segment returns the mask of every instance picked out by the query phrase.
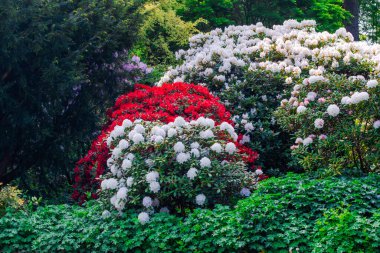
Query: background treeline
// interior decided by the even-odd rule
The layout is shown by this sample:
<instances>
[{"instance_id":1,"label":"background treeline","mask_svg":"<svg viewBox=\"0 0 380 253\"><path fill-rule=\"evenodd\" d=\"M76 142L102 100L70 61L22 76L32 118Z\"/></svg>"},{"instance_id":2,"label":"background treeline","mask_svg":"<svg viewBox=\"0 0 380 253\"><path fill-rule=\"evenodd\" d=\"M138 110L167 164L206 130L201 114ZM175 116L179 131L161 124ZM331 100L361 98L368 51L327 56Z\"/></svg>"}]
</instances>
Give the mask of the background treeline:
<instances>
[{"instance_id":1,"label":"background treeline","mask_svg":"<svg viewBox=\"0 0 380 253\"><path fill-rule=\"evenodd\" d=\"M131 89L131 85L134 81L153 85L167 67L176 62L175 51L187 47L189 37L199 32L206 32L217 27L261 22L265 25L279 24L288 19L315 19L319 25L318 29L332 31L345 25L351 29L360 31L361 39L367 39L375 42L379 40L379 4L377 0L359 1L327 0L276 0L272 1L250 0L160 0L156 1L122 0L2 0L0 4L0 129L2 136L0 143L0 182L7 184L12 182L33 195L53 196L72 184L72 171L75 163L84 153L104 123L106 109L111 106L117 96ZM143 62L155 69L151 72ZM132 59L133 54L143 59Z\"/></svg>"}]
</instances>

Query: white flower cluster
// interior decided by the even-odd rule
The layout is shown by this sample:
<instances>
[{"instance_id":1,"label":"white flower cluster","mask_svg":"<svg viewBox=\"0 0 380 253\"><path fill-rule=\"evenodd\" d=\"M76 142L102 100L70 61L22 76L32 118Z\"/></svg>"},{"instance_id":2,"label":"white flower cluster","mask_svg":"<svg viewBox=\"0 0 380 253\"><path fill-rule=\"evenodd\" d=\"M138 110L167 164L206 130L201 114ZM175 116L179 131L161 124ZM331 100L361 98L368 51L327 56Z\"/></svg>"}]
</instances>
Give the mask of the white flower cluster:
<instances>
[{"instance_id":1,"label":"white flower cluster","mask_svg":"<svg viewBox=\"0 0 380 253\"><path fill-rule=\"evenodd\" d=\"M365 77L360 75L347 77L344 82L346 90L360 90L358 91L350 91L350 96L339 97L340 91L342 87L340 83L345 76L339 77L336 73L327 75L331 80L321 75L325 73L326 69L321 67L317 69L311 69L309 72L310 76L304 79L300 78L293 87L293 91L290 98L281 100L281 107L286 109L290 114L295 113L300 115L304 120L314 114L320 117L324 112L320 108L326 108L325 115L330 116L325 119L319 118L314 119L314 127L319 130L322 129L329 131L324 127L326 123L335 122L338 115L352 115L354 106L364 101L368 101L371 96L376 97L378 82L375 78L367 81ZM304 139L297 138L296 143L290 149L297 149L299 144L308 145L312 143L314 138L310 136ZM321 134L318 140L325 140L328 136ZM375 75L371 71L369 75ZM308 112L307 115L302 113ZM367 91L359 91L363 89ZM331 103L329 106L327 102ZM327 108L323 105L326 104Z\"/></svg>"},{"instance_id":2,"label":"white flower cluster","mask_svg":"<svg viewBox=\"0 0 380 253\"><path fill-rule=\"evenodd\" d=\"M176 53L177 58L183 60L183 64L170 69L162 78L158 84L172 81L176 79L189 82L210 83L217 82L220 88L228 88L230 84L242 82L244 71L248 68L252 70L262 70L276 73L281 72L288 77L285 83L292 83L292 77L298 77L303 70L308 70L315 66L323 66L333 70L342 65L349 65L355 62L361 63L370 62L374 64L376 73L380 71L380 46L376 44L372 45L365 42L353 42L352 35L342 28L333 33L315 31L316 22L308 20L300 22L293 20L287 20L284 24L268 28L259 23L247 26L229 26L223 30L216 29L206 34L201 33L190 38L190 47L187 51L181 50ZM309 79L310 83L325 81L317 70ZM274 58L279 60L272 60L271 55L280 56ZM375 85L371 82L369 86Z\"/></svg>"},{"instance_id":3,"label":"white flower cluster","mask_svg":"<svg viewBox=\"0 0 380 253\"><path fill-rule=\"evenodd\" d=\"M331 118L326 118L326 120L334 122L336 117L340 114L347 115L351 115L353 112L354 106L364 101L368 101L372 95L376 97L378 92L375 88L377 87L378 83L377 79L367 80L362 76L350 76L346 82L348 88L356 82L356 89L367 89L367 91L360 91L350 92L351 95L342 97L340 101L341 107L336 104L331 104L327 106L326 115L331 116ZM305 82L304 80L303 84L296 84L293 88L293 90L298 92L292 94L291 98L289 100L285 99L281 102L281 107L286 108L291 112L292 108L296 107L295 113L299 114L309 110L311 114L318 112L316 105L325 103L326 99L323 97L318 97L319 95L314 91L309 92L303 100L299 95L298 91L305 89L315 89L315 87L310 87L310 82ZM296 138L295 145L291 146L291 149L295 149L299 147L300 144L307 146L314 142L315 136L316 135L312 134L304 139L300 138ZM316 118L314 121L314 127L319 130L324 128L325 124L325 120L321 118ZM332 90L321 90L321 92L328 96L328 99L331 99ZM318 139L322 141L328 137L324 134L320 134ZM375 121L373 125L374 129L380 127L379 121ZM309 104L314 101L316 102L313 104Z\"/></svg>"},{"instance_id":4,"label":"white flower cluster","mask_svg":"<svg viewBox=\"0 0 380 253\"><path fill-rule=\"evenodd\" d=\"M369 99L369 94L366 92L354 92L351 96L351 97L346 96L341 99L341 103L344 105L355 104L357 104L363 101L365 101Z\"/></svg>"},{"instance_id":5,"label":"white flower cluster","mask_svg":"<svg viewBox=\"0 0 380 253\"><path fill-rule=\"evenodd\" d=\"M107 142L111 152L111 157L107 160L107 165L110 172L107 174L101 183L101 190L110 194L110 202L117 210L122 211L131 199L136 199L130 197L131 192L135 192L137 187L141 188L141 184L145 184L149 190L147 190L141 202L142 206L147 211L140 213L138 218L143 225L149 221L149 215L155 207L159 206L159 194L162 189L160 182L161 177L165 177L165 172L160 171L160 166L156 166L155 156L150 156L147 152L147 147L165 147L165 154L173 154L174 161L181 166L189 166L187 173L183 176L190 180L194 180L204 168L212 168L214 162L219 162L221 165L223 161L213 160L208 156L214 153L224 157L237 153L237 148L233 141L237 141L237 135L234 130L233 126L226 122L223 122L217 127L213 119L201 117L196 120L188 122L181 117L177 117L172 123L167 124L138 120L132 122L127 119L120 125L115 126L109 135ZM194 203L202 207L206 202L206 196L201 193L194 197ZM145 182L138 181L139 186L136 183L134 168L138 168L139 172L146 171L144 178ZM217 139L216 136L226 136L226 139ZM140 159L145 159L143 164Z\"/></svg>"},{"instance_id":6,"label":"white flower cluster","mask_svg":"<svg viewBox=\"0 0 380 253\"><path fill-rule=\"evenodd\" d=\"M316 128L320 129L323 128L324 124L324 120L320 118L316 119L314 123L315 127Z\"/></svg>"},{"instance_id":7,"label":"white flower cluster","mask_svg":"<svg viewBox=\"0 0 380 253\"><path fill-rule=\"evenodd\" d=\"M250 109L252 110L248 113L245 113L241 115L234 115L232 118L235 124L235 128L237 128L241 125L244 129L245 130L245 134L243 135L241 140L238 142L241 144L249 143L251 140L250 136L249 134L256 129L252 122L248 121L248 119L256 114L256 110L254 109Z\"/></svg>"},{"instance_id":8,"label":"white flower cluster","mask_svg":"<svg viewBox=\"0 0 380 253\"><path fill-rule=\"evenodd\" d=\"M339 114L340 110L340 109L337 105L333 104L331 105L329 105L327 109L327 112L330 116L335 117Z\"/></svg>"}]
</instances>

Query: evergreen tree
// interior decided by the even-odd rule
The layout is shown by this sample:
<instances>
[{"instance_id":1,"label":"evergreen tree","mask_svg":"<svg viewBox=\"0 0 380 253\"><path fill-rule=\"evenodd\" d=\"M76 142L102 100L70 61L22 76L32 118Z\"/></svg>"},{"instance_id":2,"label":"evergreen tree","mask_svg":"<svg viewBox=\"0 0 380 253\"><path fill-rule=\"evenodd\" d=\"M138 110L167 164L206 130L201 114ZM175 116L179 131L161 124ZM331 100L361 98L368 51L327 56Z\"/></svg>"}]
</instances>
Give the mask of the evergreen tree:
<instances>
[{"instance_id":1,"label":"evergreen tree","mask_svg":"<svg viewBox=\"0 0 380 253\"><path fill-rule=\"evenodd\" d=\"M107 67L115 60L115 52L130 48L135 38L138 28L136 24L139 19L137 12L138 5L130 1L102 0L97 1L83 0L1 0L0 6L0 130L2 137L0 144L0 182L7 183L16 178L21 178L21 184L32 189L34 183L47 185L49 190L57 188L57 184L71 180L71 172L75 162L80 156L94 137L101 121L104 111L119 93L124 91L125 87L118 85L116 73Z\"/></svg>"}]
</instances>

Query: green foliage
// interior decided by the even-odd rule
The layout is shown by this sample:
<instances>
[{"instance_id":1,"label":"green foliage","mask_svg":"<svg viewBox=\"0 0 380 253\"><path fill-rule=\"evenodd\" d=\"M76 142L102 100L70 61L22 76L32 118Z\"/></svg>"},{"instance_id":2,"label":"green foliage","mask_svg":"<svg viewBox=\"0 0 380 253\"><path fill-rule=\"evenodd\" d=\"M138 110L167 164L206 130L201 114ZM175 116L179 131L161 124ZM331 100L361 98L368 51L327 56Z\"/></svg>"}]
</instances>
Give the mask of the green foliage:
<instances>
[{"instance_id":1,"label":"green foliage","mask_svg":"<svg viewBox=\"0 0 380 253\"><path fill-rule=\"evenodd\" d=\"M0 127L2 134L0 145L0 178L5 183L21 175L21 185L47 193L57 188L57 184L71 183L71 171L74 163L86 149L85 143L89 143L102 120L105 110L121 92L125 92L129 88L119 83L117 73L108 67L114 62L114 53L131 47L138 29L139 14L135 11L138 5L131 1L103 0L99 1L45 0L6 0L0 2Z\"/></svg>"},{"instance_id":2,"label":"green foliage","mask_svg":"<svg viewBox=\"0 0 380 253\"><path fill-rule=\"evenodd\" d=\"M355 212L351 212L346 209L333 209L326 212L323 217L322 217L316 221L314 237L314 248L313 252L360 252L373 253L380 248L380 213L378 210L371 218L363 217Z\"/></svg>"},{"instance_id":3,"label":"green foliage","mask_svg":"<svg viewBox=\"0 0 380 253\"><path fill-rule=\"evenodd\" d=\"M380 41L380 2L376 0L360 0L360 23L361 35L362 39L366 39L377 43Z\"/></svg>"},{"instance_id":4,"label":"green foliage","mask_svg":"<svg viewBox=\"0 0 380 253\"><path fill-rule=\"evenodd\" d=\"M97 202L88 202L85 207L62 205L41 207L35 212L26 211L10 212L0 219L0 248L5 252L27 251L50 252L58 251L97 252L211 252L287 252L298 247L300 252L347 252L351 250L355 252L376 252L380 251L379 226L379 215L380 201L379 197L380 181L379 175L371 175L367 177L353 179L337 178L332 177L322 180L294 174L283 178L272 178L263 182L250 198L240 201L235 209L219 206L212 210L197 209L182 218L164 213L153 215L149 223L141 226L133 212L127 212L118 217L102 218L100 214L104 208ZM344 211L335 211L343 205Z\"/></svg>"},{"instance_id":5,"label":"green foliage","mask_svg":"<svg viewBox=\"0 0 380 253\"><path fill-rule=\"evenodd\" d=\"M195 27L200 23L204 22L203 19L194 19L193 22L184 22L176 13L176 9L180 6L176 0L162 0L158 1L148 1L140 11L143 17L143 21L138 34L138 41L134 47L134 50L147 62L153 65L162 64L171 64L175 62L175 56L174 52L182 48L187 46L188 40L191 36L199 32L199 30Z\"/></svg>"},{"instance_id":6,"label":"green foliage","mask_svg":"<svg viewBox=\"0 0 380 253\"><path fill-rule=\"evenodd\" d=\"M224 27L235 23L234 20L234 15L236 15L233 8L234 6L235 0L207 0L203 1L187 0L180 0L182 6L178 9L177 13L186 20L192 21L201 18L206 20L209 22L204 23L199 26L202 31L207 31L217 27Z\"/></svg>"},{"instance_id":7,"label":"green foliage","mask_svg":"<svg viewBox=\"0 0 380 253\"><path fill-rule=\"evenodd\" d=\"M24 201L20 196L23 192L16 187L8 185L3 187L1 182L0 185L0 217L4 215L7 208L14 208L16 209L21 207L24 203Z\"/></svg>"},{"instance_id":8,"label":"green foliage","mask_svg":"<svg viewBox=\"0 0 380 253\"><path fill-rule=\"evenodd\" d=\"M345 21L350 18L350 13L343 8L343 0L308 0L304 1L296 0L276 0L272 1L250 0L225 0L221 1L211 0L202 1L192 0L182 0L183 7L178 10L178 14L186 20L191 21L198 18L203 18L210 22L206 25L201 27L201 31L208 31L218 27L224 27L233 24L237 25L250 24L254 24L261 21L265 26L270 26L281 23L288 19L295 19L299 20L308 19L312 19L317 21L319 30L326 30L332 32L343 26Z\"/></svg>"},{"instance_id":9,"label":"green foliage","mask_svg":"<svg viewBox=\"0 0 380 253\"><path fill-rule=\"evenodd\" d=\"M303 19L313 19L312 17L304 16L296 0L274 0L270 1L252 0L235 0L235 5L241 13L241 19L237 19L239 24L253 24L261 21L264 25L269 26L281 23L288 19L294 19L298 18Z\"/></svg>"},{"instance_id":10,"label":"green foliage","mask_svg":"<svg viewBox=\"0 0 380 253\"><path fill-rule=\"evenodd\" d=\"M303 19L305 18L314 19L318 25L317 29L320 31L327 31L332 32L344 26L344 22L351 18L351 14L343 8L343 0L311 0L307 1L298 1L298 6L302 11L302 15L299 17Z\"/></svg>"},{"instance_id":11,"label":"green foliage","mask_svg":"<svg viewBox=\"0 0 380 253\"><path fill-rule=\"evenodd\" d=\"M324 180L308 178L302 175L293 175L279 179L271 178L261 183L259 188L254 194L254 196L239 203L235 211L241 215L244 234L241 240L246 242L248 249L264 249L269 252L286 252L290 248L299 248L301 252L310 252L314 225L316 220L321 217L328 210L342 206L346 206L348 210L356 212L362 216L369 217L376 213L380 205L380 201L378 197L379 191L379 175L373 175L365 178L349 179L332 177Z\"/></svg>"}]
</instances>

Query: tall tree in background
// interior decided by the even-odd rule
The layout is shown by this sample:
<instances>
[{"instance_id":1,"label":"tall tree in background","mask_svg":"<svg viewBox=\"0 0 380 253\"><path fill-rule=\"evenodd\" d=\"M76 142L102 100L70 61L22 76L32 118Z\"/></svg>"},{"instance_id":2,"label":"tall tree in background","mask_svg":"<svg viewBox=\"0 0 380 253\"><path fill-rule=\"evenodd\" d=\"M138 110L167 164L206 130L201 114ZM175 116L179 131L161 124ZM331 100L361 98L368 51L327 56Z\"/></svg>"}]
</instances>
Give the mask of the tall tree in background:
<instances>
[{"instance_id":1,"label":"tall tree in background","mask_svg":"<svg viewBox=\"0 0 380 253\"><path fill-rule=\"evenodd\" d=\"M202 22L199 26L200 31L208 31L214 28L219 27L224 27L230 25L235 24L235 18L240 19L241 11L234 8L237 0L201 0L203 1L195 0L178 0L179 3L181 3L181 7L177 9L177 13L187 21L194 21L200 18L208 20L207 24Z\"/></svg>"},{"instance_id":2,"label":"tall tree in background","mask_svg":"<svg viewBox=\"0 0 380 253\"><path fill-rule=\"evenodd\" d=\"M352 16L346 23L345 28L346 26L347 31L349 31L353 35L355 40L359 40L359 9L360 11L359 4L359 0L344 0L344 8L348 11L349 11Z\"/></svg>"},{"instance_id":3,"label":"tall tree in background","mask_svg":"<svg viewBox=\"0 0 380 253\"><path fill-rule=\"evenodd\" d=\"M115 52L130 48L138 30L139 17L136 10L139 5L129 1L107 0L0 0L0 130L2 134L0 144L0 182L7 183L16 178L21 178L21 184L33 188L31 184L50 185L49 189L57 189L57 184L71 180L71 172L75 162L81 155L100 128L101 120L107 107L113 103L115 98L125 87L119 86L114 72L108 66L115 61Z\"/></svg>"},{"instance_id":4,"label":"tall tree in background","mask_svg":"<svg viewBox=\"0 0 380 253\"><path fill-rule=\"evenodd\" d=\"M359 26L361 38L362 39L368 40L374 42L380 42L380 1L378 0L361 0L360 3L360 13Z\"/></svg>"},{"instance_id":5,"label":"tall tree in background","mask_svg":"<svg viewBox=\"0 0 380 253\"><path fill-rule=\"evenodd\" d=\"M186 48L188 44L188 39L193 35L200 32L197 28L200 25L204 25L203 19L195 19L191 21L184 21L176 12L184 8L184 5L174 0L148 0L141 9L140 13L143 18L139 29L137 41L134 46L133 51L144 59L145 62L154 65L167 65L176 63L175 52L182 48Z\"/></svg>"},{"instance_id":6,"label":"tall tree in background","mask_svg":"<svg viewBox=\"0 0 380 253\"><path fill-rule=\"evenodd\" d=\"M254 24L258 22L261 22L267 26L271 26L277 24L281 24L284 20L302 15L301 9L300 11L295 0L275 0L271 1L253 0L235 0L234 3L235 8L240 10L238 15L234 16L235 20L234 21L238 24Z\"/></svg>"},{"instance_id":7,"label":"tall tree in background","mask_svg":"<svg viewBox=\"0 0 380 253\"><path fill-rule=\"evenodd\" d=\"M345 25L344 24L351 16L349 12L343 8L343 0L297 0L297 6L301 11L301 15L293 18L300 19L314 19L317 23L317 29L320 31L325 31L334 32L341 27Z\"/></svg>"},{"instance_id":8,"label":"tall tree in background","mask_svg":"<svg viewBox=\"0 0 380 253\"><path fill-rule=\"evenodd\" d=\"M186 20L192 21L198 18L203 18L209 21L208 25L199 29L206 31L219 27L224 27L231 24L238 25L254 24L260 22L267 26L271 26L276 24L280 24L287 19L313 19L317 21L319 30L326 30L332 32L343 26L344 22L348 20L350 16L349 12L343 8L343 0L275 0L271 1L259 0L225 0L221 1L209 0L202 1L196 0L178 0L186 7L177 12Z\"/></svg>"}]
</instances>

